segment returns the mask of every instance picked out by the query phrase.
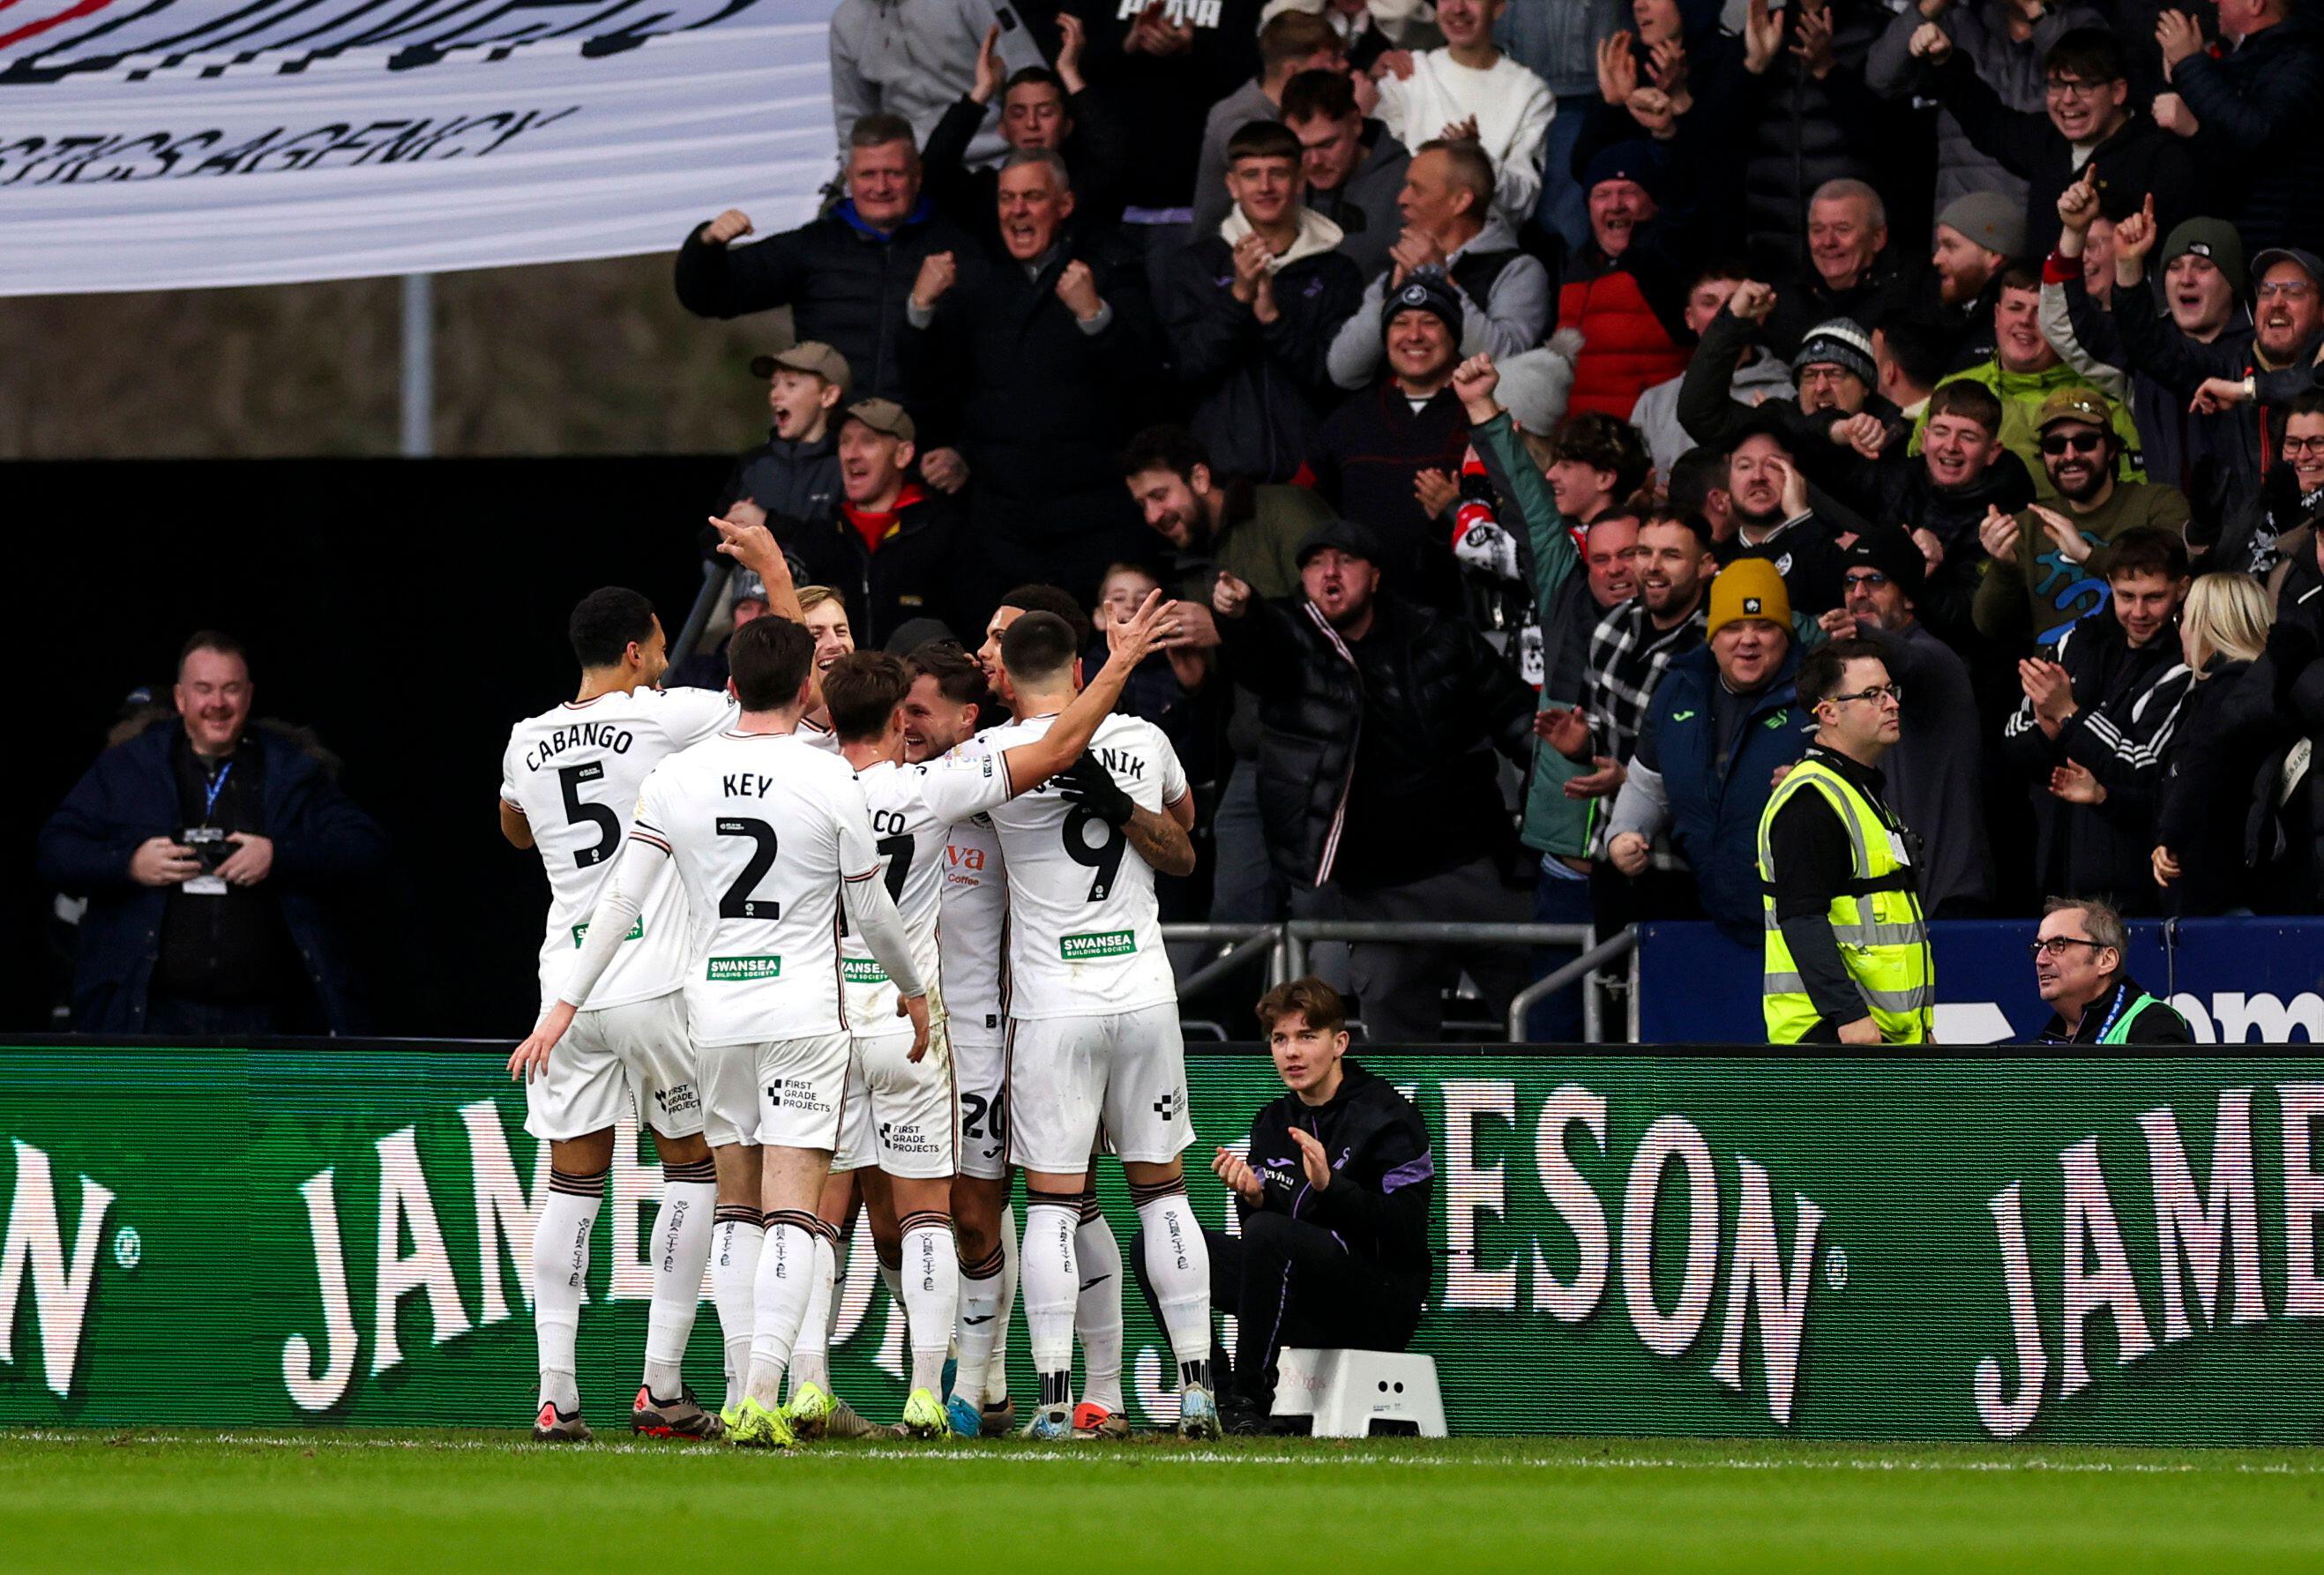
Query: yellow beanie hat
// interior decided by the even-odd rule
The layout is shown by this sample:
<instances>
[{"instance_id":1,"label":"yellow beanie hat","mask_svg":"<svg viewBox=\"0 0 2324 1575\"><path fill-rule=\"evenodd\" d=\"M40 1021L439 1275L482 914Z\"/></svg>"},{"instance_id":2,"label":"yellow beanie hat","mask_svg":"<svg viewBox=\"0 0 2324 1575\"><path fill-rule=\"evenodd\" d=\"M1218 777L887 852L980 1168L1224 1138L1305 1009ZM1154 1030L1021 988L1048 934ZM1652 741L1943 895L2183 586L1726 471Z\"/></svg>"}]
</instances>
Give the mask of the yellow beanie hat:
<instances>
[{"instance_id":1,"label":"yellow beanie hat","mask_svg":"<svg viewBox=\"0 0 2324 1575\"><path fill-rule=\"evenodd\" d=\"M1786 586L1774 563L1764 557L1743 557L1730 563L1715 576L1711 590L1707 634L1714 634L1726 623L1741 619L1757 618L1769 621L1788 632L1792 626L1792 613Z\"/></svg>"}]
</instances>

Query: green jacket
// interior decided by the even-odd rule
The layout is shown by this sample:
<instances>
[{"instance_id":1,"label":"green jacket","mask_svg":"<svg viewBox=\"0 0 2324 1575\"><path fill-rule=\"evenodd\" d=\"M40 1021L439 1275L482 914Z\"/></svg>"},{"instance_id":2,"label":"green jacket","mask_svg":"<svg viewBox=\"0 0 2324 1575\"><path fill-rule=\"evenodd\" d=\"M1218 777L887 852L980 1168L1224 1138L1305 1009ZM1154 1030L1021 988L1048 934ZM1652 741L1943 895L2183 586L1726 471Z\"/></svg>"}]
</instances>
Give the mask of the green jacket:
<instances>
[{"instance_id":1,"label":"green jacket","mask_svg":"<svg viewBox=\"0 0 2324 1575\"><path fill-rule=\"evenodd\" d=\"M2015 516L2019 528L2017 551L2012 559L1988 561L1972 603L1972 622L1987 639L2039 645L2052 641L2062 629L2098 610L2108 594L2105 582L2089 573L2089 564L2069 561L2052 542L2038 518L2029 509ZM2074 520L2085 539L2098 545L2107 544L2132 527L2148 525L2183 534L2190 515L2189 502L2177 489L2164 484L2117 484L2107 501L2089 514L2073 515L2061 502L2051 507Z\"/></svg>"},{"instance_id":2,"label":"green jacket","mask_svg":"<svg viewBox=\"0 0 2324 1575\"><path fill-rule=\"evenodd\" d=\"M2057 496L2043 465L2034 424L2041 407L2051 392L2061 387L2089 384L2089 380L2063 363L2041 373L2023 374L2004 371L1996 358L1943 381L1979 382L1996 394L2003 407L2002 443L2024 463L2035 484L2037 499L2047 503ZM2122 447L2117 480L2144 482L2140 437L2127 405L2109 401L2114 428ZM1918 455L1928 417L1925 405L1915 421L1910 453Z\"/></svg>"},{"instance_id":3,"label":"green jacket","mask_svg":"<svg viewBox=\"0 0 2324 1575\"><path fill-rule=\"evenodd\" d=\"M1506 410L1483 426L1471 428L1471 438L1497 486L1522 515L1529 548L1536 612L1546 649L1564 638L1572 620L1587 617L1593 627L1601 611L1589 593L1587 576L1563 517L1556 508L1546 480L1522 443ZM1521 826L1521 840L1537 852L1576 859L1589 856L1599 801L1566 797L1563 784L1589 770L1536 740ZM1556 695L1545 683L1539 702L1541 710L1571 708L1585 698L1580 692Z\"/></svg>"}]
</instances>

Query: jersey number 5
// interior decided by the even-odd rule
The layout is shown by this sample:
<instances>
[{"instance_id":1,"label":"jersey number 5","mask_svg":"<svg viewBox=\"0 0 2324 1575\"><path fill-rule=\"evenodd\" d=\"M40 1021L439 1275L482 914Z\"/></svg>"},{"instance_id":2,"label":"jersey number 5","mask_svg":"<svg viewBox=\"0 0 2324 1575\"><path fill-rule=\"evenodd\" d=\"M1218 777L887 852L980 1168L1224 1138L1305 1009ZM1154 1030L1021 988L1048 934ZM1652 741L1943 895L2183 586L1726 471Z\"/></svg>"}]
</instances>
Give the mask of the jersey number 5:
<instances>
[{"instance_id":1,"label":"jersey number 5","mask_svg":"<svg viewBox=\"0 0 2324 1575\"><path fill-rule=\"evenodd\" d=\"M593 824L600 828L600 839L595 845L574 852L575 866L585 869L595 866L609 858L622 838L619 816L607 806L584 802L578 790L583 784L601 779L605 775L602 762L558 769L560 791L568 825Z\"/></svg>"},{"instance_id":2,"label":"jersey number 5","mask_svg":"<svg viewBox=\"0 0 2324 1575\"><path fill-rule=\"evenodd\" d=\"M725 918L776 920L780 918L780 903L758 898L753 893L777 861L779 843L775 828L761 819L738 817L717 819L715 832L722 837L745 837L755 844L745 868L720 900L719 915Z\"/></svg>"},{"instance_id":3,"label":"jersey number 5","mask_svg":"<svg viewBox=\"0 0 2324 1575\"><path fill-rule=\"evenodd\" d=\"M1086 901L1095 903L1105 901L1119 872L1127 842L1122 828L1108 824L1085 806L1076 805L1069 810L1062 828L1063 849L1069 860L1095 870ZM1086 838L1086 829L1097 825L1104 834L1093 846Z\"/></svg>"}]
</instances>

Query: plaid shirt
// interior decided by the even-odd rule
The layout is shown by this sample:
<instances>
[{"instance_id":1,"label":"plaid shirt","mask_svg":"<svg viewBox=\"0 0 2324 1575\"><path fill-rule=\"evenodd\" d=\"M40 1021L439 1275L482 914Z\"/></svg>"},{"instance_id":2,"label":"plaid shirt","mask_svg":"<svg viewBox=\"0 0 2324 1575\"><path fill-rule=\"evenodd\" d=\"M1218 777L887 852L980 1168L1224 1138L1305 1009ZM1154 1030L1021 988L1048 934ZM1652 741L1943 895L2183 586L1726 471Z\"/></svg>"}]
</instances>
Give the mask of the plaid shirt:
<instances>
[{"instance_id":1,"label":"plaid shirt","mask_svg":"<svg viewBox=\"0 0 2324 1575\"><path fill-rule=\"evenodd\" d=\"M1656 631L1641 597L1610 610L1593 630L1585 675L1584 705L1591 728L1593 752L1608 755L1627 766L1632 759L1651 699L1670 660L1703 644L1708 617L1707 596L1691 617L1669 631ZM1656 835L1650 856L1654 869L1682 871L1686 866L1670 847L1666 835ZM1606 836L1606 817L1597 815L1592 852L1602 854Z\"/></svg>"}]
</instances>

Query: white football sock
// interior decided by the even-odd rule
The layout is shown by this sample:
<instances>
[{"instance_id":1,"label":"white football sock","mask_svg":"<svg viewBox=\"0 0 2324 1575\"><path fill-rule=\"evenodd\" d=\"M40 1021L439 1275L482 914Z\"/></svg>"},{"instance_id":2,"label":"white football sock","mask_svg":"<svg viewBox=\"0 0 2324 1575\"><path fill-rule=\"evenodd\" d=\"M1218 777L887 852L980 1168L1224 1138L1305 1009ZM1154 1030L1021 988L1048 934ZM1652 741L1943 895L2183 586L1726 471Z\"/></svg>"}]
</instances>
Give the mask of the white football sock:
<instances>
[{"instance_id":1,"label":"white football sock","mask_svg":"<svg viewBox=\"0 0 2324 1575\"><path fill-rule=\"evenodd\" d=\"M818 1232L816 1246L816 1262L810 1296L790 1359L789 1377L792 1393L796 1395L803 1385L813 1384L829 1393L831 1386L828 1367L828 1348L837 1276L837 1259L833 1237Z\"/></svg>"},{"instance_id":2,"label":"white football sock","mask_svg":"<svg viewBox=\"0 0 2324 1575\"><path fill-rule=\"evenodd\" d=\"M1039 1402L1044 1407L1070 1405L1074 1321L1079 1286L1075 1237L1079 1215L1078 1198L1035 1193L1028 1202L1021 1261L1021 1285L1034 1363L1040 1383Z\"/></svg>"},{"instance_id":3,"label":"white football sock","mask_svg":"<svg viewBox=\"0 0 2324 1575\"><path fill-rule=\"evenodd\" d=\"M742 1399L748 1383L755 1321L755 1278L763 1242L763 1230L757 1211L747 1206L724 1205L716 1226L712 1269L714 1299L721 1326L726 1391L723 1408L732 1410Z\"/></svg>"},{"instance_id":4,"label":"white football sock","mask_svg":"<svg viewBox=\"0 0 2324 1575\"><path fill-rule=\"evenodd\" d=\"M953 1396L980 1408L985 1404L987 1376L993 1365L994 1349L1002 1343L1002 1258L997 1251L981 1265L960 1266L956 1339L960 1356Z\"/></svg>"},{"instance_id":5,"label":"white football sock","mask_svg":"<svg viewBox=\"0 0 2324 1575\"><path fill-rule=\"evenodd\" d=\"M684 1390L683 1359L698 1310L702 1283L711 1248L716 1202L715 1169L706 1158L696 1165L670 1166L665 1176L664 1198L649 1242L653 1277L642 1383L656 1399L677 1399Z\"/></svg>"},{"instance_id":6,"label":"white football sock","mask_svg":"<svg viewBox=\"0 0 2324 1575\"><path fill-rule=\"evenodd\" d=\"M539 1404L552 1404L561 1412L569 1414L579 1410L576 1355L579 1307L584 1300L590 1259L590 1235L601 1208L606 1171L580 1176L552 1169L550 1191L535 1230L532 1271L540 1386Z\"/></svg>"},{"instance_id":7,"label":"white football sock","mask_svg":"<svg viewBox=\"0 0 2324 1575\"><path fill-rule=\"evenodd\" d=\"M1082 1347L1084 1368L1082 1399L1116 1414L1125 1413L1120 1375L1123 1345L1122 1263L1120 1245L1103 1215L1093 1213L1076 1227L1075 1240L1079 1275L1074 1329Z\"/></svg>"},{"instance_id":8,"label":"white football sock","mask_svg":"<svg viewBox=\"0 0 2324 1575\"><path fill-rule=\"evenodd\" d=\"M903 1288L911 1342L910 1386L941 1397L943 1369L949 1354L961 1285L955 1238L948 1217L934 1213L915 1213L902 1220Z\"/></svg>"},{"instance_id":9,"label":"white football sock","mask_svg":"<svg viewBox=\"0 0 2324 1575\"><path fill-rule=\"evenodd\" d=\"M816 1216L802 1211L782 1211L769 1216L755 1285L756 1322L748 1387L748 1395L770 1411L780 1404L783 1376L802 1326L816 1275Z\"/></svg>"},{"instance_id":10,"label":"white football sock","mask_svg":"<svg viewBox=\"0 0 2324 1575\"><path fill-rule=\"evenodd\" d=\"M986 1377L984 1392L988 1405L1003 1404L1009 1397L1008 1350L1010 1328L1014 1317L1019 1285L1019 1255L1017 1215L1012 1203L1004 1207L1000 1228L1002 1255L1001 1286L991 1360Z\"/></svg>"},{"instance_id":11,"label":"white football sock","mask_svg":"<svg viewBox=\"0 0 2324 1575\"><path fill-rule=\"evenodd\" d=\"M1212 1349L1210 1256L1182 1182L1158 1193L1132 1186L1138 1207L1143 1230L1145 1265L1179 1369L1181 1384L1210 1384L1209 1363Z\"/></svg>"}]
</instances>

